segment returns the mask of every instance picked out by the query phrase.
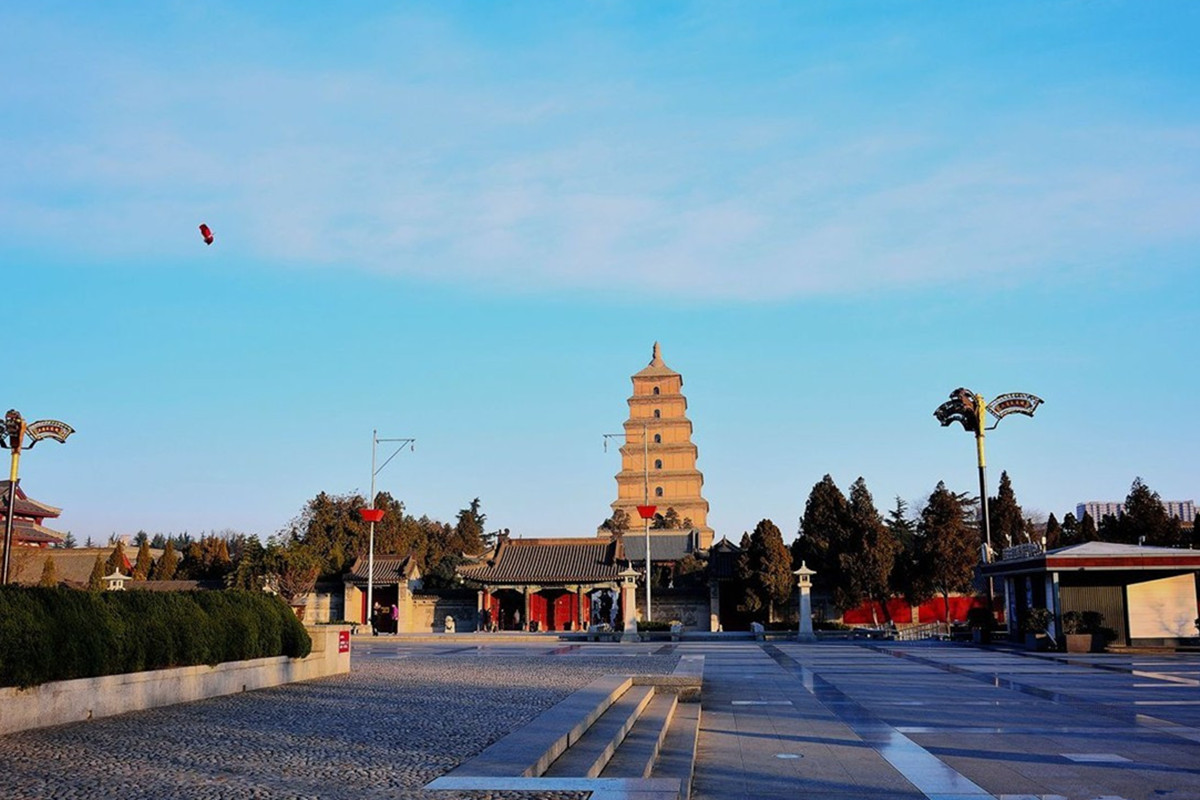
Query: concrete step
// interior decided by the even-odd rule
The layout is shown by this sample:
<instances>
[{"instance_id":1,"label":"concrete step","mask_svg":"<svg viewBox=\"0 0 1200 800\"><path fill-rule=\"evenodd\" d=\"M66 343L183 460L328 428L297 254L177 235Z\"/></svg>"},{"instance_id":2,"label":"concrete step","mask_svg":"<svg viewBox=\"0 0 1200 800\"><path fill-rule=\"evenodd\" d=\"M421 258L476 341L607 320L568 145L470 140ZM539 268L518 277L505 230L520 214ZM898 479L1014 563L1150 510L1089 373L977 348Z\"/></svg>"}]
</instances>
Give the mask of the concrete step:
<instances>
[{"instance_id":1,"label":"concrete step","mask_svg":"<svg viewBox=\"0 0 1200 800\"><path fill-rule=\"evenodd\" d=\"M658 757L647 777L654 779L667 779L678 780L681 800L689 800L694 770L701 714L701 704L698 697L692 702L679 702L674 711L671 722L661 746Z\"/></svg>"},{"instance_id":2,"label":"concrete step","mask_svg":"<svg viewBox=\"0 0 1200 800\"><path fill-rule=\"evenodd\" d=\"M455 768L446 777L539 777L563 753L583 736L587 730L634 682L628 675L608 675L598 679L541 714L527 726L494 743L478 755Z\"/></svg>"},{"instance_id":3,"label":"concrete step","mask_svg":"<svg viewBox=\"0 0 1200 800\"><path fill-rule=\"evenodd\" d=\"M609 707L568 750L556 759L543 774L548 777L597 777L615 753L655 695L655 686L632 686L613 702Z\"/></svg>"},{"instance_id":4,"label":"concrete step","mask_svg":"<svg viewBox=\"0 0 1200 800\"><path fill-rule=\"evenodd\" d=\"M648 705L616 752L600 774L607 778L645 778L649 776L661 749L662 743L668 732L678 701L677 694L669 691L657 691Z\"/></svg>"}]
</instances>

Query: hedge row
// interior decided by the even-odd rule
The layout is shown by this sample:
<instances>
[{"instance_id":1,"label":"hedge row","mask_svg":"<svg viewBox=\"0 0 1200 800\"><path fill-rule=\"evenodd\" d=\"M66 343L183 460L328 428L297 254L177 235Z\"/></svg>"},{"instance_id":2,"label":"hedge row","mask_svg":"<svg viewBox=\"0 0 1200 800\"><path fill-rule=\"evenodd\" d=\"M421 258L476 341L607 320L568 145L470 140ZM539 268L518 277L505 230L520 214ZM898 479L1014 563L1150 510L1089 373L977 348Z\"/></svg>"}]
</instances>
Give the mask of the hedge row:
<instances>
[{"instance_id":1,"label":"hedge row","mask_svg":"<svg viewBox=\"0 0 1200 800\"><path fill-rule=\"evenodd\" d=\"M311 639L290 608L276 596L234 590L181 592L121 591L91 592L65 588L44 588L0 585L0 686L28 687L51 681L279 656L304 657L311 652Z\"/></svg>"}]
</instances>

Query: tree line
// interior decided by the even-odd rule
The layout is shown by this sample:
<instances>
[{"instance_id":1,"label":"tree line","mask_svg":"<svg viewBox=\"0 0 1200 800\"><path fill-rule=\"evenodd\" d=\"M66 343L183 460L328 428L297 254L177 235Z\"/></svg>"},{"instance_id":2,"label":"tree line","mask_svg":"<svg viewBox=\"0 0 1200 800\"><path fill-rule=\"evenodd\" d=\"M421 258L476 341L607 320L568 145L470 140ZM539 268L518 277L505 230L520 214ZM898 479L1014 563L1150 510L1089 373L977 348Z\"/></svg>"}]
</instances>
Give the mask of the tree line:
<instances>
[{"instance_id":1,"label":"tree line","mask_svg":"<svg viewBox=\"0 0 1200 800\"><path fill-rule=\"evenodd\" d=\"M742 605L753 616L773 620L777 611L787 606L796 583L793 571L803 563L816 571L813 589L824 593L836 608L843 611L871 601L872 614L887 613L887 600L898 596L915 605L939 595L947 603L951 594L973 592L983 545L978 497L951 491L941 481L912 517L906 502L898 497L885 519L879 512L864 479L859 476L846 496L827 474L810 490L794 541L787 547L779 528L767 518L741 538L738 571ZM1081 521L1068 512L1060 524L1052 513L1042 527L1024 514L1006 472L1001 475L997 495L988 499L993 544L997 550L1016 544L1034 542L1051 549L1091 541L1103 541L1173 547L1200 545L1195 524L1190 532L1169 516L1158 495L1138 477L1133 484L1120 517L1105 517L1097 526L1086 513Z\"/></svg>"}]
</instances>

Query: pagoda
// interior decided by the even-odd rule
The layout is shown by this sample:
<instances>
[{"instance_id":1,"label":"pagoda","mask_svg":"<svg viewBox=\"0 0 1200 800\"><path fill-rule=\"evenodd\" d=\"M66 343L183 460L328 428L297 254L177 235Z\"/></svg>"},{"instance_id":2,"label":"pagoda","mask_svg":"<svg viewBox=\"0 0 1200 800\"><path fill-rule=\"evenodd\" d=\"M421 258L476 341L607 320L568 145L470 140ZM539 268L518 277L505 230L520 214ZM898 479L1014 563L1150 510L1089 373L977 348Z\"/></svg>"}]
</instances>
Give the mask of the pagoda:
<instances>
[{"instance_id":1,"label":"pagoda","mask_svg":"<svg viewBox=\"0 0 1200 800\"><path fill-rule=\"evenodd\" d=\"M622 468L617 475L618 497L611 505L614 512L621 510L628 514L632 528L640 522L637 505L657 505L657 515L663 515L672 508L681 522L688 521L682 528L695 536L690 549L706 549L712 545L713 531L707 524L708 502L702 497L703 475L696 467L697 447L691 442L692 424L686 415L687 402L682 392L683 377L664 363L659 344L655 341L651 363L632 376L633 394L628 400L630 415L624 424L625 442L621 448ZM652 535L678 537L680 530L658 528L650 530Z\"/></svg>"},{"instance_id":2,"label":"pagoda","mask_svg":"<svg viewBox=\"0 0 1200 800\"><path fill-rule=\"evenodd\" d=\"M13 521L13 534L14 544L41 548L61 544L65 539L65 535L44 525L44 520L57 518L61 514L61 509L28 497L18 483L16 488ZM3 525L7 514L11 487L10 481L0 481L0 525ZM0 540L0 550L4 543Z\"/></svg>"}]
</instances>

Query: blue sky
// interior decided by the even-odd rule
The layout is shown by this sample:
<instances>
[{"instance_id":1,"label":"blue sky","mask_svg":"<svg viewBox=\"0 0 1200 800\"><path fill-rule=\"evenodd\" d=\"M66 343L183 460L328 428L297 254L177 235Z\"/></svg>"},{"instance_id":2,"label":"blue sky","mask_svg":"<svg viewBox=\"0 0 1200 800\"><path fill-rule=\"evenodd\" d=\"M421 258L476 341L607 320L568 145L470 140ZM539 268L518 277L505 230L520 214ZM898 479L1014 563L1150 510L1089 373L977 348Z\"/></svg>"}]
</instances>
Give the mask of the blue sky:
<instances>
[{"instance_id":1,"label":"blue sky","mask_svg":"<svg viewBox=\"0 0 1200 800\"><path fill-rule=\"evenodd\" d=\"M279 531L314 493L368 489L371 433L419 440L378 477L414 511L447 520L477 495L490 522L526 536L589 535L608 512L620 458L600 437L621 429L632 375L659 340L667 363L683 374L714 529L733 538L770 516L791 538L810 488L827 472L844 488L862 474L883 510L896 495L916 504L941 480L962 492L976 489L972 437L937 425L931 411L960 384L986 395L1028 390L1046 399L1036 418L1010 417L987 440L992 487L1006 469L1026 510L1060 515L1087 499L1123 499L1136 475L1169 500L1200 496L1196 424L1200 225L1200 6L1096 1L1044 3L414 3L402 4L72 3L7 4L0 12L7 45L0 51L0 256L13 358L0 404L77 427L68 444L43 443L21 460L29 494L65 508L58 525L82 540L135 531ZM205 248L196 227L204 221L218 238Z\"/></svg>"}]
</instances>

